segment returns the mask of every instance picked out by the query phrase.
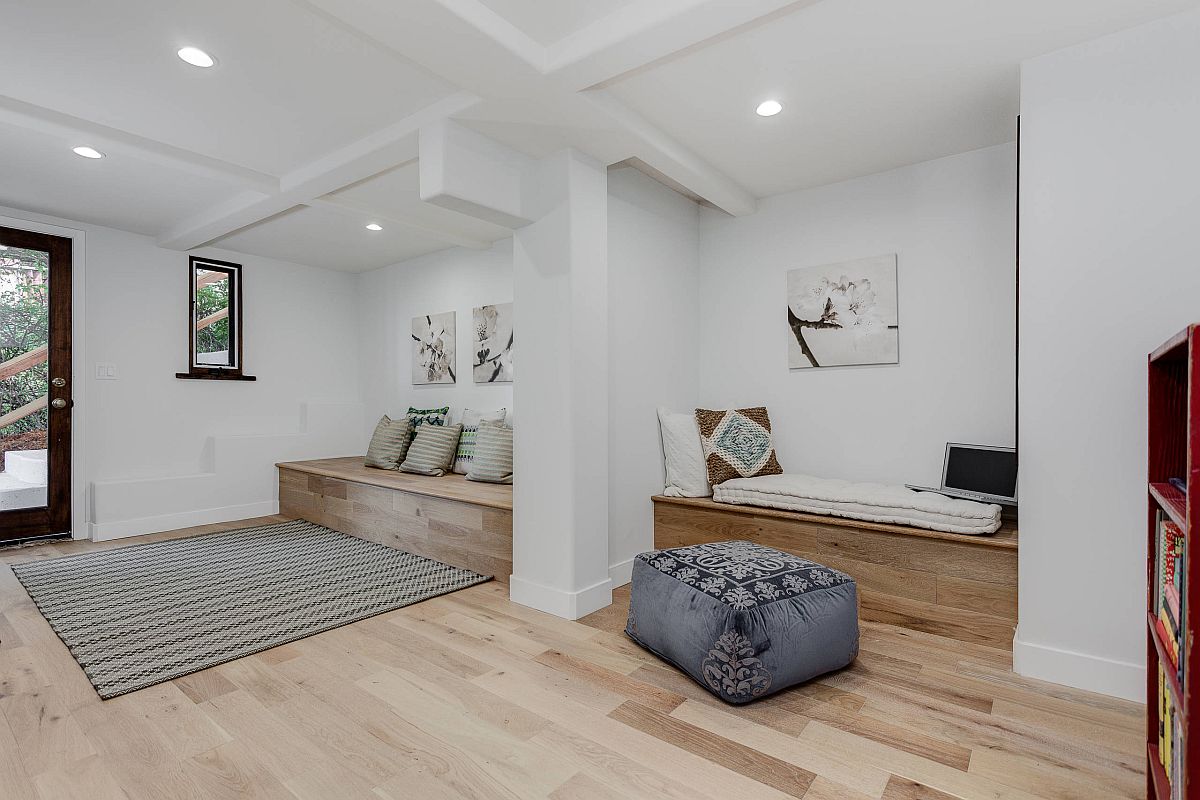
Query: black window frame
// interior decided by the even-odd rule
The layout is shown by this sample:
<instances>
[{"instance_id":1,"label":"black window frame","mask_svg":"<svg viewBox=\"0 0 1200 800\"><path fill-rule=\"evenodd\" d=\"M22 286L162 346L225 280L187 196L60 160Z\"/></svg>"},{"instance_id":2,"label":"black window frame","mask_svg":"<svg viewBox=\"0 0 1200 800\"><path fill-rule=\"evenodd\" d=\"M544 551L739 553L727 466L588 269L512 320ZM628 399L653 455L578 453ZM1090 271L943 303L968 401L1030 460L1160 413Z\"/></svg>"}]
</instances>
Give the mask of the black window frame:
<instances>
[{"instance_id":1,"label":"black window frame","mask_svg":"<svg viewBox=\"0 0 1200 800\"><path fill-rule=\"evenodd\" d=\"M188 372L176 373L176 377L182 379L230 380L255 381L255 377L244 373L243 355L242 270L244 265L205 257L190 256L188 263ZM196 294L197 290L196 269L226 273L229 277L229 351L233 358L230 366L222 366L197 363Z\"/></svg>"}]
</instances>

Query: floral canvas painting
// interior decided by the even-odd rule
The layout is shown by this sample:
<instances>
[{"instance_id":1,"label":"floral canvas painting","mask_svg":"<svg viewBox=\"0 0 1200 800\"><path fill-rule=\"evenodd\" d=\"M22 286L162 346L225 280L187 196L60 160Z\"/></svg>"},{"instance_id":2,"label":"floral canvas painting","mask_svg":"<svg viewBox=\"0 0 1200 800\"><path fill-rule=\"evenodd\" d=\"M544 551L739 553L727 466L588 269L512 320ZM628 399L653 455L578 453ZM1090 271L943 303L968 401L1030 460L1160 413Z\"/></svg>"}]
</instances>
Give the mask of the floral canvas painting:
<instances>
[{"instance_id":1,"label":"floral canvas painting","mask_svg":"<svg viewBox=\"0 0 1200 800\"><path fill-rule=\"evenodd\" d=\"M412 383L416 385L456 383L455 368L455 333L456 315L453 311L413 318L412 323Z\"/></svg>"},{"instance_id":2,"label":"floral canvas painting","mask_svg":"<svg viewBox=\"0 0 1200 800\"><path fill-rule=\"evenodd\" d=\"M788 326L788 349L789 367L793 369L855 365L898 364L897 260L895 253L829 265L794 269L787 273Z\"/></svg>"},{"instance_id":3,"label":"floral canvas painting","mask_svg":"<svg viewBox=\"0 0 1200 800\"><path fill-rule=\"evenodd\" d=\"M513 303L480 306L473 310L473 374L475 383L513 382L513 349L514 345L513 322Z\"/></svg>"}]
</instances>

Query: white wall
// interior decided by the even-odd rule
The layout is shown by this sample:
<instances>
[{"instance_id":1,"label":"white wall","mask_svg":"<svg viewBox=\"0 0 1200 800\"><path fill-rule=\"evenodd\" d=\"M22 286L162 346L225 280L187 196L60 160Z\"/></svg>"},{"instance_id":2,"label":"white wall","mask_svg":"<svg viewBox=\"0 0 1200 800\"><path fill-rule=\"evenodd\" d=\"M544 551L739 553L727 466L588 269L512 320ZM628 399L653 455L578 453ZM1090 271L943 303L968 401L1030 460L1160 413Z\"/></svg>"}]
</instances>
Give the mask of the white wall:
<instances>
[{"instance_id":1,"label":"white wall","mask_svg":"<svg viewBox=\"0 0 1200 800\"><path fill-rule=\"evenodd\" d=\"M76 501L74 534L109 538L274 512L277 488L273 464L277 460L345 454L362 451L353 434L362 429L359 395L354 276L208 248L196 252L243 264L244 368L259 379L255 382L180 381L173 376L187 368L188 254L159 248L149 237L1 208L6 224L20 226L24 220L63 226L80 236L84 285L76 289L76 312L84 322L73 337L77 356L74 422L78 434L75 473L90 492ZM118 380L96 380L96 363L116 364Z\"/></svg>"},{"instance_id":2,"label":"white wall","mask_svg":"<svg viewBox=\"0 0 1200 800\"><path fill-rule=\"evenodd\" d=\"M1020 441L1021 475L1020 624L1014 656L1019 672L1130 698L1145 697L1146 354L1188 323L1200 321L1200 269L1196 233L1200 210L1199 94L1195 84L1200 71L1200 12L1190 12L1028 61L1022 69Z\"/></svg>"},{"instance_id":3,"label":"white wall","mask_svg":"<svg viewBox=\"0 0 1200 800\"><path fill-rule=\"evenodd\" d=\"M735 219L707 209L702 212L700 259L700 403L715 408L767 405L780 459L785 471L864 481L933 483L940 481L945 442L952 441L1010 446L1014 443L1015 148L1007 144L832 185L765 199L755 215ZM788 370L785 274L790 269L884 254L898 253L900 364L890 366Z\"/></svg>"},{"instance_id":4,"label":"white wall","mask_svg":"<svg viewBox=\"0 0 1200 800\"><path fill-rule=\"evenodd\" d=\"M661 405L681 412L695 408L698 396L699 285L698 280L699 206L631 167L609 170L608 218L610 333L609 523L610 529L609 557L614 586L628 582L635 554L653 548L652 506L650 497L663 491L664 471L656 408Z\"/></svg>"},{"instance_id":5,"label":"white wall","mask_svg":"<svg viewBox=\"0 0 1200 800\"><path fill-rule=\"evenodd\" d=\"M452 248L358 275L357 302L362 363L362 396L365 408L366 442L380 415L402 416L410 405L421 408L449 406L457 417L465 407L485 411L506 408L513 412L512 383L475 384L472 375L472 310L477 306L513 302L512 241L505 238L486 250ZM411 318L446 311L456 311L456 384L412 386ZM520 311L514 308L516 352L520 355ZM515 363L515 376L520 376L520 363Z\"/></svg>"}]
</instances>

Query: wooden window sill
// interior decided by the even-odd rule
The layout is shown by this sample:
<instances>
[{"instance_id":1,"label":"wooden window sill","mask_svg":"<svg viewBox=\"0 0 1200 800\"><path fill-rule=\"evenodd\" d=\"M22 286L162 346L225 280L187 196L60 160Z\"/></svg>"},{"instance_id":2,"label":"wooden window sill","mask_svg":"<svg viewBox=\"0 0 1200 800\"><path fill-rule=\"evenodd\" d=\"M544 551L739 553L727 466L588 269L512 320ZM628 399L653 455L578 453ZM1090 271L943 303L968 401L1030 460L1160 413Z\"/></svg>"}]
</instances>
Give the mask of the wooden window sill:
<instances>
[{"instance_id":1,"label":"wooden window sill","mask_svg":"<svg viewBox=\"0 0 1200 800\"><path fill-rule=\"evenodd\" d=\"M237 374L188 373L176 373L175 378L180 379L208 380L231 381L256 381L256 376Z\"/></svg>"}]
</instances>

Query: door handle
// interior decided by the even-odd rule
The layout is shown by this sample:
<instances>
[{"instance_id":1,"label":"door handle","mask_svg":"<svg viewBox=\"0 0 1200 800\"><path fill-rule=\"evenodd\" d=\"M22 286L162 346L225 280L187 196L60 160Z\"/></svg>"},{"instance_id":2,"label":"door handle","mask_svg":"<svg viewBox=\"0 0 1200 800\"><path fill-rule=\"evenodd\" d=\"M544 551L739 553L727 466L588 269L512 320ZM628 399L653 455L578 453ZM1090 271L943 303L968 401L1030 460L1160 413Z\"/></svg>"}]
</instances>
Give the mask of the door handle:
<instances>
[{"instance_id":1,"label":"door handle","mask_svg":"<svg viewBox=\"0 0 1200 800\"><path fill-rule=\"evenodd\" d=\"M67 401L62 398L56 398L51 402L51 406L56 409L62 409L67 407Z\"/></svg>"}]
</instances>

